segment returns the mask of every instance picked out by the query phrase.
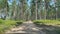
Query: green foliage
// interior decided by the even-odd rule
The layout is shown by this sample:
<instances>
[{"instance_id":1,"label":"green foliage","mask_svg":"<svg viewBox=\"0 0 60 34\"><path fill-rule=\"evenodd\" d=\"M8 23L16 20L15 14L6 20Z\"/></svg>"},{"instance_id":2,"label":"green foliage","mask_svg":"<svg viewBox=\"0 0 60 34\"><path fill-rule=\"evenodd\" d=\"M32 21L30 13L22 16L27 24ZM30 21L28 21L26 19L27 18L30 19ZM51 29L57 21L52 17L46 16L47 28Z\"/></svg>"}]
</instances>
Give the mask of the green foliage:
<instances>
[{"instance_id":1,"label":"green foliage","mask_svg":"<svg viewBox=\"0 0 60 34\"><path fill-rule=\"evenodd\" d=\"M0 33L4 33L4 31L10 29L12 27L13 27L18 24L22 24L22 21L18 21L10 20L4 20L0 19L0 25L1 23L0 28Z\"/></svg>"},{"instance_id":2,"label":"green foliage","mask_svg":"<svg viewBox=\"0 0 60 34\"><path fill-rule=\"evenodd\" d=\"M5 20L5 21L4 25L9 26L17 25L16 24L16 22L11 20Z\"/></svg>"},{"instance_id":3,"label":"green foliage","mask_svg":"<svg viewBox=\"0 0 60 34\"><path fill-rule=\"evenodd\" d=\"M4 20L0 19L0 24L4 23Z\"/></svg>"},{"instance_id":4,"label":"green foliage","mask_svg":"<svg viewBox=\"0 0 60 34\"><path fill-rule=\"evenodd\" d=\"M49 29L45 29L49 32L46 33L51 32L57 32L55 33L60 34L60 21L56 20L35 20L34 22L33 20L34 24L36 24L38 26L45 26L43 27L50 26L46 28L50 28L51 27L52 28L53 26L54 29L50 31Z\"/></svg>"},{"instance_id":5,"label":"green foliage","mask_svg":"<svg viewBox=\"0 0 60 34\"><path fill-rule=\"evenodd\" d=\"M3 34L4 30L4 28L0 26L0 34Z\"/></svg>"},{"instance_id":6,"label":"green foliage","mask_svg":"<svg viewBox=\"0 0 60 34\"><path fill-rule=\"evenodd\" d=\"M16 21L16 26L18 26L24 22L21 21Z\"/></svg>"},{"instance_id":7,"label":"green foliage","mask_svg":"<svg viewBox=\"0 0 60 34\"><path fill-rule=\"evenodd\" d=\"M33 21L35 25L36 23L37 25L43 23L42 21L38 20L34 21Z\"/></svg>"},{"instance_id":8,"label":"green foliage","mask_svg":"<svg viewBox=\"0 0 60 34\"><path fill-rule=\"evenodd\" d=\"M18 21L15 23L19 24L22 24L22 21Z\"/></svg>"},{"instance_id":9,"label":"green foliage","mask_svg":"<svg viewBox=\"0 0 60 34\"><path fill-rule=\"evenodd\" d=\"M36 21L32 21L36 24L42 24L51 25L55 25L60 24L60 21L56 20L34 20Z\"/></svg>"}]
</instances>

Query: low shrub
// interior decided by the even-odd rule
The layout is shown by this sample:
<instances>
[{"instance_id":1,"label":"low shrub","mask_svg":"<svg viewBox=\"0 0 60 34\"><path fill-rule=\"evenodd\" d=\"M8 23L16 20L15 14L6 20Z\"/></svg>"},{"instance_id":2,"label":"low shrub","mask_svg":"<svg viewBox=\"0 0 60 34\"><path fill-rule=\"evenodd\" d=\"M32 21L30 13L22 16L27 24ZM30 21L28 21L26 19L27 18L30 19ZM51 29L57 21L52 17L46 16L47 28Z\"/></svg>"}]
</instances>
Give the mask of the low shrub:
<instances>
[{"instance_id":1,"label":"low shrub","mask_svg":"<svg viewBox=\"0 0 60 34\"><path fill-rule=\"evenodd\" d=\"M16 21L16 26L18 26L24 22L21 21Z\"/></svg>"},{"instance_id":2,"label":"low shrub","mask_svg":"<svg viewBox=\"0 0 60 34\"><path fill-rule=\"evenodd\" d=\"M36 21L32 21L36 24L42 24L51 25L55 25L60 24L60 21L56 20L34 20Z\"/></svg>"},{"instance_id":3,"label":"low shrub","mask_svg":"<svg viewBox=\"0 0 60 34\"><path fill-rule=\"evenodd\" d=\"M38 25L39 24L43 24L43 22L39 20L33 21L35 25L36 23Z\"/></svg>"}]
</instances>

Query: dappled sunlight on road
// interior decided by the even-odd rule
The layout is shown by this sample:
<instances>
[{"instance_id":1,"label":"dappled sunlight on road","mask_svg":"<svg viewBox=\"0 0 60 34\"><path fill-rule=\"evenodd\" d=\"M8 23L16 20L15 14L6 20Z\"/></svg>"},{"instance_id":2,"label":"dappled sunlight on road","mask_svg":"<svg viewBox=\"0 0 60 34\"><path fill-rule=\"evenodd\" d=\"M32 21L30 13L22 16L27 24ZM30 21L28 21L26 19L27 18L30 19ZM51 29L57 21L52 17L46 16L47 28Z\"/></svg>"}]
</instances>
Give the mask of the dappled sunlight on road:
<instances>
[{"instance_id":1,"label":"dappled sunlight on road","mask_svg":"<svg viewBox=\"0 0 60 34\"><path fill-rule=\"evenodd\" d=\"M60 28L60 27L51 26L50 24L50 26L46 25L42 25L38 26L34 24L33 23L32 21L28 21L26 22L25 22L18 27L14 28L12 28L9 32L8 30L8 34L11 33L19 33L23 34L21 33L30 34L57 34L55 30L55 29Z\"/></svg>"}]
</instances>

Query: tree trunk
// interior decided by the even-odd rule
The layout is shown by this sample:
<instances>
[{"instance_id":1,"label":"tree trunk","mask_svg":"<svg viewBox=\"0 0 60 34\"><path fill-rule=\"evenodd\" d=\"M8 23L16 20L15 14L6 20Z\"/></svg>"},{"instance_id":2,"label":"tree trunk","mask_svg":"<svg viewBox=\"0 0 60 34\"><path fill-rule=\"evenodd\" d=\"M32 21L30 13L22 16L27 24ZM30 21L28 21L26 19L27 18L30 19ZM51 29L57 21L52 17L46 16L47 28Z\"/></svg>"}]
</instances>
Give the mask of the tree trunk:
<instances>
[{"instance_id":1,"label":"tree trunk","mask_svg":"<svg viewBox=\"0 0 60 34\"><path fill-rule=\"evenodd\" d=\"M37 4L37 0L36 1L36 21L38 17L37 18L38 8L37 6L39 6Z\"/></svg>"}]
</instances>

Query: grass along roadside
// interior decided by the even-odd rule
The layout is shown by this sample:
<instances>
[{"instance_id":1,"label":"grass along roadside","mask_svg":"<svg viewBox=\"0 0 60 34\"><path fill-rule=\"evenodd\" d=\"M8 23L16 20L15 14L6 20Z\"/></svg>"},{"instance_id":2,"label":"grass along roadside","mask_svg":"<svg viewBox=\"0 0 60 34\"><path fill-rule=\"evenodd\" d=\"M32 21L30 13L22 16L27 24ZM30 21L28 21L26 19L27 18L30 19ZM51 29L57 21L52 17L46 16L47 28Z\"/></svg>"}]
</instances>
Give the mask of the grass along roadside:
<instances>
[{"instance_id":1,"label":"grass along roadside","mask_svg":"<svg viewBox=\"0 0 60 34\"><path fill-rule=\"evenodd\" d=\"M51 25L60 25L60 21L56 20L34 20L34 22L33 20L34 24L40 24Z\"/></svg>"},{"instance_id":2,"label":"grass along roadside","mask_svg":"<svg viewBox=\"0 0 60 34\"><path fill-rule=\"evenodd\" d=\"M56 20L34 20L33 23L37 25L37 26L41 28L42 26L43 30L46 30L44 31L48 34L52 34L55 33L56 34L60 34L60 21Z\"/></svg>"},{"instance_id":3,"label":"grass along roadside","mask_svg":"<svg viewBox=\"0 0 60 34\"><path fill-rule=\"evenodd\" d=\"M18 26L23 23L21 22L23 21L19 21L9 20L4 20L0 19L0 34L4 34L5 31L8 30L13 27Z\"/></svg>"}]
</instances>

